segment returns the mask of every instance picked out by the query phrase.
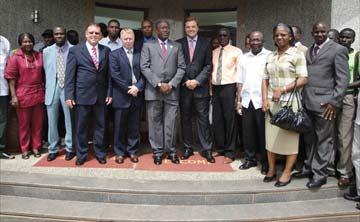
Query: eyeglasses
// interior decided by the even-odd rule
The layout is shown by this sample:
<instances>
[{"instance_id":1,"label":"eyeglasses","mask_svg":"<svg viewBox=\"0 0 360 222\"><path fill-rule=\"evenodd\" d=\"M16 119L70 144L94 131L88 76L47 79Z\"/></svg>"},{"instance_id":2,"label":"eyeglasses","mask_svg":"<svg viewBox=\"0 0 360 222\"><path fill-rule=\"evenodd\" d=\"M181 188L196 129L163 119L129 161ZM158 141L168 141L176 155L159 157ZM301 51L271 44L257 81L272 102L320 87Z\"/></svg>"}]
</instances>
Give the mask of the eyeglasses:
<instances>
[{"instance_id":1,"label":"eyeglasses","mask_svg":"<svg viewBox=\"0 0 360 222\"><path fill-rule=\"evenodd\" d=\"M88 34L92 35L96 34L94 35L100 35L100 32L91 31L93 32L88 32Z\"/></svg>"}]
</instances>

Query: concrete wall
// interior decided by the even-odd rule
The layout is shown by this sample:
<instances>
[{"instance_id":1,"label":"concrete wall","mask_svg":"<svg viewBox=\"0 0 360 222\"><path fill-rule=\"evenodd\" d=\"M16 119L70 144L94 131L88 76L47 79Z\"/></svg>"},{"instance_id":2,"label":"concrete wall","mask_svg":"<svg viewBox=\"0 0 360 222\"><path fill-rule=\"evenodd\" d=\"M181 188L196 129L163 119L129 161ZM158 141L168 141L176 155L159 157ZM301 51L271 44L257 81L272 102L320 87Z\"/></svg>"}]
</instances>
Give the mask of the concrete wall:
<instances>
[{"instance_id":1,"label":"concrete wall","mask_svg":"<svg viewBox=\"0 0 360 222\"><path fill-rule=\"evenodd\" d=\"M36 42L41 40L41 33L48 28L52 28L57 25L63 25L68 29L74 29L79 31L80 36L84 38L83 30L87 23L93 20L94 12L94 0L36 0L0 0L0 12L1 16L0 23L0 34L8 38L11 43L12 48L18 47L17 40L18 35L23 32L29 32L34 35ZM38 23L34 23L31 19L31 12L35 9L39 10L39 16L40 18Z\"/></svg>"},{"instance_id":2,"label":"concrete wall","mask_svg":"<svg viewBox=\"0 0 360 222\"><path fill-rule=\"evenodd\" d=\"M4 15L0 21L0 33L8 38L13 46L17 46L16 39L17 35L22 32L32 32L35 36L36 40L40 40L42 31L47 28L51 28L58 24L64 25L68 29L74 29L79 31L82 38L83 36L83 31L86 24L94 19L94 12L95 2L119 6L142 8L148 8L150 17L154 20L165 17L170 19L172 28L170 36L174 39L179 38L183 36L183 19L185 14L185 10L198 9L236 9L238 17L237 44L242 47L244 38L247 33L253 30L259 30L264 32L266 41L265 46L271 49L273 48L272 33L272 28L275 23L282 22L297 25L303 28L303 44L310 45L312 41L311 33L311 26L316 20L321 20L338 27L349 25L359 27L359 17L350 19L352 22L348 24L349 18L343 17L344 9L352 10L352 15L357 8L348 7L340 0L333 0L333 5L331 0L275 0L271 1L267 0L224 0L220 1L216 0L179 0L175 1L161 0L77 0L55 0L51 1L43 0L0 0L0 14ZM35 9L40 10L40 23L33 23L30 18L31 12ZM359 0L349 0L353 3L359 5ZM333 15L331 18L331 11L333 11ZM342 19L337 19L343 15ZM338 9L339 5L343 8Z\"/></svg>"},{"instance_id":3,"label":"concrete wall","mask_svg":"<svg viewBox=\"0 0 360 222\"><path fill-rule=\"evenodd\" d=\"M311 30L312 24L318 20L324 21L330 24L331 20L331 0L319 0L315 1L311 0L239 0L224 0L220 1L216 0L179 0L175 1L161 0L144 1L144 0L131 1L123 0L97 0L97 2L121 6L126 6L142 8L149 8L149 16L155 20L164 17L172 18L172 24L176 26L172 30L172 38L178 38L183 36L183 21L185 10L194 9L221 9L230 8L237 9L237 23L238 21L237 40L238 46L242 47L244 38L247 33L253 30L263 31L265 35L266 47L273 48L272 33L272 27L279 22L284 22L302 27L303 31L303 44L308 45L312 44Z\"/></svg>"},{"instance_id":4,"label":"concrete wall","mask_svg":"<svg viewBox=\"0 0 360 222\"><path fill-rule=\"evenodd\" d=\"M332 6L331 23L331 27L339 30L340 31L344 28L352 28L356 32L356 36L355 41L352 46L354 48L357 50L360 50L360 0L349 0L345 1L341 0L332 0Z\"/></svg>"},{"instance_id":5,"label":"concrete wall","mask_svg":"<svg viewBox=\"0 0 360 222\"><path fill-rule=\"evenodd\" d=\"M51 28L58 24L62 24L68 29L74 29L79 31L82 38L84 28L88 22L92 21L94 17L94 12L95 2L126 7L147 8L149 12L149 16L154 20L165 17L171 19L171 38L175 39L183 36L183 19L185 15L185 10L198 9L210 10L219 9L236 9L238 26L237 35L237 40L238 46L242 47L244 38L247 33L253 30L259 30L264 32L265 36L265 46L273 50L272 31L272 26L279 22L284 22L302 27L303 31L303 43L309 46L313 41L311 34L311 27L314 22L321 20L336 28L353 27L358 34L354 46L358 49L360 33L359 27L360 23L359 15L360 7L359 0L350 0L346 1L338 0L250 0L195 0L151 0L54 0L50 1L46 0L0 0L0 12L2 16L0 20L0 33L6 37L11 41L13 47L17 47L16 39L18 34L22 32L32 32L35 36L36 40L40 40L42 31L47 28ZM31 12L35 9L40 10L40 23L33 23L30 18Z\"/></svg>"}]
</instances>

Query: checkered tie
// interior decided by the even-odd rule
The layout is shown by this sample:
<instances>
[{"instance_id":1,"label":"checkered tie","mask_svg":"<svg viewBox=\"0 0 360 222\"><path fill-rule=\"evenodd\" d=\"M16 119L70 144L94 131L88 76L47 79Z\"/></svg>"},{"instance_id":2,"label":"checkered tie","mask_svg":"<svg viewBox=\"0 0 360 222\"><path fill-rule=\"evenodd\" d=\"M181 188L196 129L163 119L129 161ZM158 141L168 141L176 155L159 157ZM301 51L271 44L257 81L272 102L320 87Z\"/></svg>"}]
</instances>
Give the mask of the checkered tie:
<instances>
[{"instance_id":1,"label":"checkered tie","mask_svg":"<svg viewBox=\"0 0 360 222\"><path fill-rule=\"evenodd\" d=\"M58 49L58 50L56 62L56 66L57 76L58 86L61 88L65 87L64 86L65 72L65 68L64 59L61 48Z\"/></svg>"},{"instance_id":2,"label":"checkered tie","mask_svg":"<svg viewBox=\"0 0 360 222\"><path fill-rule=\"evenodd\" d=\"M97 54L96 47L93 47L92 50L92 55L91 56L94 64L97 70L99 68L99 64L97 60Z\"/></svg>"}]
</instances>

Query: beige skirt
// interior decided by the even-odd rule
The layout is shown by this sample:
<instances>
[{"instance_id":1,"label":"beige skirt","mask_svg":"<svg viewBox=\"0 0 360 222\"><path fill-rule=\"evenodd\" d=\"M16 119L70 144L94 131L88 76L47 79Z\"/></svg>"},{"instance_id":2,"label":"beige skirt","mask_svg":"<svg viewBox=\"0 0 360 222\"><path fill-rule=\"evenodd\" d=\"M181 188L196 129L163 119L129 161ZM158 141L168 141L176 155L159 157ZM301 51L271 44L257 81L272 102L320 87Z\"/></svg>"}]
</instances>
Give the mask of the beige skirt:
<instances>
[{"instance_id":1,"label":"beige skirt","mask_svg":"<svg viewBox=\"0 0 360 222\"><path fill-rule=\"evenodd\" d=\"M290 155L298 153L298 149L299 135L297 132L285 130L278 127L270 123L270 117L268 112L265 117L265 122L266 144L266 149L271 152L282 155ZM281 101L281 104L270 101L270 110L273 114L280 110L281 106L286 104ZM297 104L295 98L293 105L293 109L297 111Z\"/></svg>"}]
</instances>

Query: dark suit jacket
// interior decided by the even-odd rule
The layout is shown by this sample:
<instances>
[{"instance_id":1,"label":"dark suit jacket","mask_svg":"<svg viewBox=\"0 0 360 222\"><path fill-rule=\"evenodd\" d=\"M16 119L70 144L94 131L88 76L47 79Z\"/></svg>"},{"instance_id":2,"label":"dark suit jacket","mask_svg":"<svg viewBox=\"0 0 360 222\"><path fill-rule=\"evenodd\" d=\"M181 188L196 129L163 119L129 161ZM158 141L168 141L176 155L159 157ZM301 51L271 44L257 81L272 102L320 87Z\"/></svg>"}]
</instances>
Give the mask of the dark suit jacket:
<instances>
[{"instance_id":1,"label":"dark suit jacket","mask_svg":"<svg viewBox=\"0 0 360 222\"><path fill-rule=\"evenodd\" d=\"M93 62L85 43L70 48L67 59L67 63L65 75L65 100L75 100L76 105L94 105L95 103L104 104L107 96L111 97L112 95L111 79L108 71L110 50L108 47L98 44L99 54L99 69L97 70Z\"/></svg>"},{"instance_id":2,"label":"dark suit jacket","mask_svg":"<svg viewBox=\"0 0 360 222\"><path fill-rule=\"evenodd\" d=\"M134 43L134 49L137 51L141 52L144 42L144 37L142 37ZM147 41L150 41L155 40L155 37L151 36L153 37Z\"/></svg>"},{"instance_id":3,"label":"dark suit jacket","mask_svg":"<svg viewBox=\"0 0 360 222\"><path fill-rule=\"evenodd\" d=\"M303 96L305 107L309 110L321 113L324 111L324 107L321 107L320 103L328 103L338 108L340 108L342 104L342 100L345 94L349 81L348 52L346 48L330 40L320 50L314 61L312 57L313 45L306 53L306 58L308 74L308 82L305 86L303 92Z\"/></svg>"},{"instance_id":4,"label":"dark suit jacket","mask_svg":"<svg viewBox=\"0 0 360 222\"><path fill-rule=\"evenodd\" d=\"M210 45L211 40L207 38L198 37L193 57L193 61L190 63L190 58L189 47L187 37L177 40L182 46L186 68L185 74L182 80L182 85L181 90L182 92L187 90L191 91L184 86L184 83L188 80L193 80L193 79L197 80L200 84L194 91L194 95L196 98L207 97L209 96L209 76L212 68L211 59L212 54L211 47L211 43Z\"/></svg>"},{"instance_id":5,"label":"dark suit jacket","mask_svg":"<svg viewBox=\"0 0 360 222\"><path fill-rule=\"evenodd\" d=\"M113 95L113 99L112 106L115 108L126 108L130 107L132 99L135 99L136 106L140 106L142 98L140 94L136 97L134 97L127 93L128 87L133 85L132 82L132 75L130 63L125 51L123 47L119 49L115 50L110 53L109 62L111 78L112 78ZM145 82L140 70L140 52L134 49L133 54L133 58L132 65L134 74L138 82L134 85L140 90L138 91L143 91Z\"/></svg>"}]
</instances>

